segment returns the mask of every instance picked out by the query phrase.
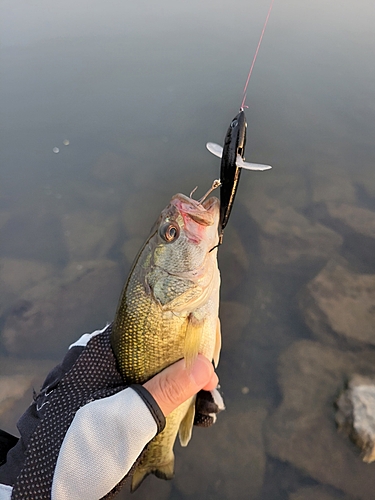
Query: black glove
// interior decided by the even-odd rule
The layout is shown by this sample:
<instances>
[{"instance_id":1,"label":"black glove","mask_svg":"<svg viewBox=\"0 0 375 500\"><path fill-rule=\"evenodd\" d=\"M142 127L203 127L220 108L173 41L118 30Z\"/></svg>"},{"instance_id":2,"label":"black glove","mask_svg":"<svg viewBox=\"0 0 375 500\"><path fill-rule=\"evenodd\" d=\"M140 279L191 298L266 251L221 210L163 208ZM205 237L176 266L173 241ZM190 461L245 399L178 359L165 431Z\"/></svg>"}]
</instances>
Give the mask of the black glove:
<instances>
[{"instance_id":1,"label":"black glove","mask_svg":"<svg viewBox=\"0 0 375 500\"><path fill-rule=\"evenodd\" d=\"M201 427L209 427L216 422L217 414L225 408L222 396L219 391L219 387L211 391L206 391L202 390L198 392L195 405L196 409L194 421L194 425Z\"/></svg>"}]
</instances>

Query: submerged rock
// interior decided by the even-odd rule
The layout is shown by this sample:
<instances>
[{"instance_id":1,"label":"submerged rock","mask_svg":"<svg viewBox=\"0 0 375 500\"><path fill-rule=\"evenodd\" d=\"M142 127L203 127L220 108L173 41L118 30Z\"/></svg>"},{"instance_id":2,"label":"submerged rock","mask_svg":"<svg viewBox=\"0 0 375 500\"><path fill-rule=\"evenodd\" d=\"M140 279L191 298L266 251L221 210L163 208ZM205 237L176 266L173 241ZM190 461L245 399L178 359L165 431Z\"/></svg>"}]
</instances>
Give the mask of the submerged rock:
<instances>
[{"instance_id":1,"label":"submerged rock","mask_svg":"<svg viewBox=\"0 0 375 500\"><path fill-rule=\"evenodd\" d=\"M329 258L340 246L342 242L341 237L329 229L318 223L312 223L289 207L276 211L273 217L267 222L262 231L261 242L263 259L266 264L288 264L300 261L306 261L321 260Z\"/></svg>"},{"instance_id":2,"label":"submerged rock","mask_svg":"<svg viewBox=\"0 0 375 500\"><path fill-rule=\"evenodd\" d=\"M101 212L96 210L86 210L69 214L64 216L62 222L66 244L71 260L86 260L106 257L109 251L115 245L119 232L119 221L116 216L107 216Z\"/></svg>"},{"instance_id":3,"label":"submerged rock","mask_svg":"<svg viewBox=\"0 0 375 500\"><path fill-rule=\"evenodd\" d=\"M353 500L353 497L345 496L331 488L329 488L322 486L318 485L316 486L312 486L301 488L294 492L289 495L288 500Z\"/></svg>"},{"instance_id":4,"label":"submerged rock","mask_svg":"<svg viewBox=\"0 0 375 500\"><path fill-rule=\"evenodd\" d=\"M51 264L22 259L0 258L0 316L21 293L35 285L39 282L44 280L55 272L55 268Z\"/></svg>"},{"instance_id":5,"label":"submerged rock","mask_svg":"<svg viewBox=\"0 0 375 500\"><path fill-rule=\"evenodd\" d=\"M25 394L25 392L31 388L31 377L24 375L18 374L16 375L4 375L0 376L0 417L7 413L13 405L15 401L21 399Z\"/></svg>"},{"instance_id":6,"label":"submerged rock","mask_svg":"<svg viewBox=\"0 0 375 500\"><path fill-rule=\"evenodd\" d=\"M375 199L375 185L374 166L372 162L370 162L366 165L362 165L361 170L353 169L353 181L365 192L368 197Z\"/></svg>"},{"instance_id":7,"label":"submerged rock","mask_svg":"<svg viewBox=\"0 0 375 500\"><path fill-rule=\"evenodd\" d=\"M329 202L315 205L311 208L315 218L342 236L343 242L341 252L355 268L365 273L371 273L375 272L375 212L371 210L357 206L350 203Z\"/></svg>"},{"instance_id":8,"label":"submerged rock","mask_svg":"<svg viewBox=\"0 0 375 500\"><path fill-rule=\"evenodd\" d=\"M280 356L278 365L279 383L282 393L282 402L272 416L267 419L265 427L266 445L267 452L273 457L291 464L320 483L332 486L357 499L368 500L373 497L375 469L373 465L364 464L349 442L339 435L334 424L334 402L347 377L355 373L375 374L375 351L359 353L344 352L305 339L295 343Z\"/></svg>"},{"instance_id":9,"label":"submerged rock","mask_svg":"<svg viewBox=\"0 0 375 500\"><path fill-rule=\"evenodd\" d=\"M340 429L349 435L352 440L363 452L363 461L369 463L375 461L375 378L364 377L359 375L354 375L349 382L348 387L340 396L337 401L338 411L336 415L336 421Z\"/></svg>"},{"instance_id":10,"label":"submerged rock","mask_svg":"<svg viewBox=\"0 0 375 500\"><path fill-rule=\"evenodd\" d=\"M222 301L220 305L220 314L221 328L222 332L225 332L225 344L228 348L240 339L244 329L250 320L251 314L251 310L249 306L233 301Z\"/></svg>"},{"instance_id":11,"label":"submerged rock","mask_svg":"<svg viewBox=\"0 0 375 500\"><path fill-rule=\"evenodd\" d=\"M375 212L367 209L348 204L335 204L331 203L327 204L326 223L344 237L344 243L345 255L352 260L353 258L356 265L362 268L367 272L374 272L375 266Z\"/></svg>"},{"instance_id":12,"label":"submerged rock","mask_svg":"<svg viewBox=\"0 0 375 500\"><path fill-rule=\"evenodd\" d=\"M131 265L135 260L144 243L145 243L145 240L139 237L135 237L133 238L127 239L122 246L122 252L128 264Z\"/></svg>"},{"instance_id":13,"label":"submerged rock","mask_svg":"<svg viewBox=\"0 0 375 500\"><path fill-rule=\"evenodd\" d=\"M28 361L10 357L0 357L1 374L0 377L0 428L5 430L10 433L17 434L16 426L16 422L29 405L32 400L34 388L37 392L42 384L46 376L56 363L49 360Z\"/></svg>"},{"instance_id":14,"label":"submerged rock","mask_svg":"<svg viewBox=\"0 0 375 500\"><path fill-rule=\"evenodd\" d=\"M161 212L167 205L170 200L170 196L163 196L163 194L158 191L147 189L143 191L138 191L127 197L125 201L125 205L122 218L124 228L129 237L138 237L145 241L148 236L153 225Z\"/></svg>"},{"instance_id":15,"label":"submerged rock","mask_svg":"<svg viewBox=\"0 0 375 500\"><path fill-rule=\"evenodd\" d=\"M62 355L71 342L87 331L92 331L103 326L108 321L112 320L115 312L123 280L121 274L119 266L114 262L106 260L71 263L64 271L62 276L46 280L26 291L18 301L14 303L11 310L5 319L2 335L3 343L9 353L25 356L37 354L45 356Z\"/></svg>"},{"instance_id":16,"label":"submerged rock","mask_svg":"<svg viewBox=\"0 0 375 500\"><path fill-rule=\"evenodd\" d=\"M226 276L222 283L222 296L224 297L240 285L247 276L250 267L251 253L245 249L238 232L233 226L226 227L224 238L224 242L218 253L219 268L222 276Z\"/></svg>"},{"instance_id":17,"label":"submerged rock","mask_svg":"<svg viewBox=\"0 0 375 500\"><path fill-rule=\"evenodd\" d=\"M241 191L247 195L237 198L236 203L241 203L247 207L250 211L257 210L262 211L262 199L277 200L278 205L283 207L290 206L297 210L305 208L310 202L306 179L305 171L299 167L293 168L283 169L275 168L270 171L257 175L241 175Z\"/></svg>"},{"instance_id":18,"label":"submerged rock","mask_svg":"<svg viewBox=\"0 0 375 500\"><path fill-rule=\"evenodd\" d=\"M374 327L375 323L375 275L353 273L347 268L344 260L332 259L324 268L305 288L301 293L299 299L299 305L305 321L316 337L327 343L336 343L340 338L350 343L375 345Z\"/></svg>"},{"instance_id":19,"label":"submerged rock","mask_svg":"<svg viewBox=\"0 0 375 500\"><path fill-rule=\"evenodd\" d=\"M64 186L66 195L64 197L61 204L63 205L65 213L71 213L72 211L81 210L83 206L88 210L99 210L106 213L117 213L124 197L125 187L120 183L113 185L106 185L102 182L90 181L86 179L83 181L78 181L75 177L73 182L66 181Z\"/></svg>"},{"instance_id":20,"label":"submerged rock","mask_svg":"<svg viewBox=\"0 0 375 500\"><path fill-rule=\"evenodd\" d=\"M327 206L328 215L332 218L342 223L349 230L360 235L370 238L375 238L375 212L367 209L348 204L337 204L329 203Z\"/></svg>"},{"instance_id":21,"label":"submerged rock","mask_svg":"<svg viewBox=\"0 0 375 500\"><path fill-rule=\"evenodd\" d=\"M0 237L0 254L5 257L17 258L29 260L37 260L59 264L66 259L66 252L60 218L51 210L50 212L46 207L41 207L37 211L17 213L11 216L1 230Z\"/></svg>"},{"instance_id":22,"label":"submerged rock","mask_svg":"<svg viewBox=\"0 0 375 500\"><path fill-rule=\"evenodd\" d=\"M328 260L339 248L343 242L342 237L332 230L319 223L312 222L290 206L281 206L277 200L263 198L261 207L250 204L250 214L256 221L260 229L260 242L263 261L267 264L279 265L312 263L316 261Z\"/></svg>"},{"instance_id":23,"label":"submerged rock","mask_svg":"<svg viewBox=\"0 0 375 500\"><path fill-rule=\"evenodd\" d=\"M176 448L176 474L174 480L175 487L184 498L214 498L218 500L231 500L245 498L249 500L258 498L264 479L266 460L263 442L262 428L267 412L263 407L259 406L246 411L232 414L226 412L211 429L194 429L192 440L186 449Z\"/></svg>"},{"instance_id":24,"label":"submerged rock","mask_svg":"<svg viewBox=\"0 0 375 500\"><path fill-rule=\"evenodd\" d=\"M352 203L355 201L356 197L355 187L347 173L341 168L323 165L321 166L316 166L311 173L311 180L312 202L315 203L326 203L330 202L343 203Z\"/></svg>"}]
</instances>

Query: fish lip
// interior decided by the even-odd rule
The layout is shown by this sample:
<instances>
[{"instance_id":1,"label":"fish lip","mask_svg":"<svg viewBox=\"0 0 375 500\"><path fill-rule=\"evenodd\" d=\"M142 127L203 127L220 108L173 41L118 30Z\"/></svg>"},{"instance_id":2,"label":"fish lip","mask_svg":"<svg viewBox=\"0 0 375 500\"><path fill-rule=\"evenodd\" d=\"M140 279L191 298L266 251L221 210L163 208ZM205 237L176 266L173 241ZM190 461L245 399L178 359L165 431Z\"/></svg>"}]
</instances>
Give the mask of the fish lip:
<instances>
[{"instance_id":1,"label":"fish lip","mask_svg":"<svg viewBox=\"0 0 375 500\"><path fill-rule=\"evenodd\" d=\"M216 204L220 205L220 202L218 198L214 196L211 196L211 197L205 200L202 205L207 210L211 210Z\"/></svg>"},{"instance_id":2,"label":"fish lip","mask_svg":"<svg viewBox=\"0 0 375 500\"><path fill-rule=\"evenodd\" d=\"M209 198L202 203L198 201L181 194L177 194L172 200L171 204L181 215L183 217L187 215L195 222L203 226L212 226L215 222L216 209L219 213L220 202L217 198L213 196Z\"/></svg>"},{"instance_id":3,"label":"fish lip","mask_svg":"<svg viewBox=\"0 0 375 500\"><path fill-rule=\"evenodd\" d=\"M200 206L203 206L206 212L205 212L204 216L197 212L189 213L190 217L196 222L204 226L212 226L215 222L215 214L213 212L212 217L208 219L206 213L215 211L215 207L217 206L219 211L220 203L218 198L214 197L210 197L203 202Z\"/></svg>"}]
</instances>

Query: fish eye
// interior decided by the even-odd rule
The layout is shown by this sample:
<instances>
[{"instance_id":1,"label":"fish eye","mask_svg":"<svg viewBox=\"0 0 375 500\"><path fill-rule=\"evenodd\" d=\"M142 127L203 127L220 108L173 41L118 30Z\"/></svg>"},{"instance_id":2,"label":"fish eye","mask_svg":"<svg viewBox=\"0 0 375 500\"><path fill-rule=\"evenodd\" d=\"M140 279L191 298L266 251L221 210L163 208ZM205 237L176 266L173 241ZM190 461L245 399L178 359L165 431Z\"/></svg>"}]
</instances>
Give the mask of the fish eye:
<instances>
[{"instance_id":1,"label":"fish eye","mask_svg":"<svg viewBox=\"0 0 375 500\"><path fill-rule=\"evenodd\" d=\"M238 123L237 119L235 119L231 122L231 126L230 124L231 128L237 127L236 126L238 125Z\"/></svg>"},{"instance_id":2,"label":"fish eye","mask_svg":"<svg viewBox=\"0 0 375 500\"><path fill-rule=\"evenodd\" d=\"M168 222L161 226L159 230L159 233L161 237L165 242L169 243L174 241L178 238L180 233L180 229L176 222Z\"/></svg>"}]
</instances>

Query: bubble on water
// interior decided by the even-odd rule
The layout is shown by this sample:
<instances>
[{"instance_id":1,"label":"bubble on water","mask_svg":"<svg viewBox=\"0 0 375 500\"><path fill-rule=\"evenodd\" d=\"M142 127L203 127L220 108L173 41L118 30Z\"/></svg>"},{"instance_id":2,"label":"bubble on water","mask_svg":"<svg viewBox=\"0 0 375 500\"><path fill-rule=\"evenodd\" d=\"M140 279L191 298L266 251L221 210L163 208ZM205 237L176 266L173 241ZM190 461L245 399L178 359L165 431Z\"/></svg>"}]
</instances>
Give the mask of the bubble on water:
<instances>
[{"instance_id":1,"label":"bubble on water","mask_svg":"<svg viewBox=\"0 0 375 500\"><path fill-rule=\"evenodd\" d=\"M63 142L64 146L68 146L70 143L71 142L67 139L66 138Z\"/></svg>"},{"instance_id":2,"label":"bubble on water","mask_svg":"<svg viewBox=\"0 0 375 500\"><path fill-rule=\"evenodd\" d=\"M52 152L56 154L59 153L60 149L58 147L54 147L52 151L54 151Z\"/></svg>"}]
</instances>

